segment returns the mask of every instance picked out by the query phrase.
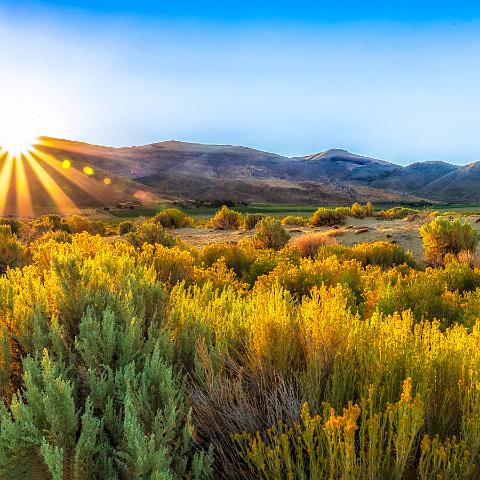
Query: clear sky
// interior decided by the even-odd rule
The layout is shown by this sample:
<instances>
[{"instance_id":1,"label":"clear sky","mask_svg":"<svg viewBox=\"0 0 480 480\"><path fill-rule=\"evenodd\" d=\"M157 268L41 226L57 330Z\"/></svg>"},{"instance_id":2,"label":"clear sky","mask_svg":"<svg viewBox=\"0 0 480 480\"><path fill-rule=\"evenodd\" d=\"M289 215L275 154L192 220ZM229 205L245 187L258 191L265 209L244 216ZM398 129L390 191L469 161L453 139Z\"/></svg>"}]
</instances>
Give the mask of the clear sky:
<instances>
[{"instance_id":1,"label":"clear sky","mask_svg":"<svg viewBox=\"0 0 480 480\"><path fill-rule=\"evenodd\" d=\"M462 164L480 159L480 4L475 2L391 1L277 1L273 2L183 1L47 1L0 0L0 131L20 124L28 133L56 136L109 145L136 145L170 139L208 143L240 144L288 155L301 155L331 148L342 148L404 164L424 160L443 160Z\"/></svg>"}]
</instances>

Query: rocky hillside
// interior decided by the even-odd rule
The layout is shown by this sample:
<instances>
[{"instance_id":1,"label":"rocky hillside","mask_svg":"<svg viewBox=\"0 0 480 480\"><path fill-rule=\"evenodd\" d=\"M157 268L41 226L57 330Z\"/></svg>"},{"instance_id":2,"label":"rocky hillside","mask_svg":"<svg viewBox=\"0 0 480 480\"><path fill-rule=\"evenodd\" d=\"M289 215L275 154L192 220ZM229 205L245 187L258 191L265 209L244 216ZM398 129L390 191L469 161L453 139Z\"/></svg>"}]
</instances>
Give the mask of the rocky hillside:
<instances>
[{"instance_id":1,"label":"rocky hillside","mask_svg":"<svg viewBox=\"0 0 480 480\"><path fill-rule=\"evenodd\" d=\"M58 139L43 138L36 147L38 151L60 160L69 159L80 172L84 166L91 166L96 174L87 179L93 184L104 176L113 178L111 194L86 203L110 204L114 201L140 200L146 202L154 202L163 199L191 201L206 200L230 200L234 201L318 204L339 204L357 201L390 202L414 202L424 199L435 201L462 202L480 202L480 165L476 164L461 167L441 162L420 162L405 167L384 161L351 153L344 150L334 149L302 157L291 158L246 147L225 145L206 145L173 141L162 142L149 145L117 148L98 146ZM84 203L89 196L83 196ZM142 192L143 200L137 193Z\"/></svg>"}]
</instances>

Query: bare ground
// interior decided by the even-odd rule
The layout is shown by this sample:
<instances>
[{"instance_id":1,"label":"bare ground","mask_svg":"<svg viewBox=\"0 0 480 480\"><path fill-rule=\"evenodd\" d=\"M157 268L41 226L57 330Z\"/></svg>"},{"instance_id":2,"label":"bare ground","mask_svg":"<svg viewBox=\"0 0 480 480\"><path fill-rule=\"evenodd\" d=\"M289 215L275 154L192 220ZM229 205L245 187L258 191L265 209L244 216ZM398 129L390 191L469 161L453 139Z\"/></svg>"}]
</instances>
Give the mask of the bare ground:
<instances>
[{"instance_id":1,"label":"bare ground","mask_svg":"<svg viewBox=\"0 0 480 480\"><path fill-rule=\"evenodd\" d=\"M398 244L418 258L422 255L422 242L419 232L419 227L423 224L429 222L432 218L419 217L412 221L402 220L379 220L374 218L358 219L348 217L346 225L337 228L335 239L342 245L349 246L360 243L369 243L377 241L385 241ZM192 246L199 247L214 243L231 242L235 243L243 239L252 237L255 231L225 231L202 228L184 228L174 231L183 241ZM292 239L310 232L326 232L333 229L330 227L285 227L292 234ZM468 217L462 217L480 231L480 216L472 216Z\"/></svg>"}]
</instances>

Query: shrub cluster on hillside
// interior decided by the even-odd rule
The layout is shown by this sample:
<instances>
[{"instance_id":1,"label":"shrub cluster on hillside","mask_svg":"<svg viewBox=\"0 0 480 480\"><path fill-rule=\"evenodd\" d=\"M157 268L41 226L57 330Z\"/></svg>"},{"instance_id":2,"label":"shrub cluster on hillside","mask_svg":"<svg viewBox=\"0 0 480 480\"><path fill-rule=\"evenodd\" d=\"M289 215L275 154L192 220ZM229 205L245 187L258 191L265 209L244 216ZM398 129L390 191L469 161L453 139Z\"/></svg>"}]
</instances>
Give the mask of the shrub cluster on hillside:
<instances>
[{"instance_id":1,"label":"shrub cluster on hillside","mask_svg":"<svg viewBox=\"0 0 480 480\"><path fill-rule=\"evenodd\" d=\"M237 479L477 479L480 471L480 269L476 252L479 236L472 225L438 218L422 228L427 258L436 257L427 268L397 245L379 242L343 247L325 233L312 233L292 242L279 220L266 217L255 223L254 239L232 244L212 244L199 249L186 247L158 219L103 226L104 238L87 230L100 228L96 222L45 217L25 224L0 226L0 478L77 479L203 479L214 478ZM243 219L222 208L218 225L241 228ZM109 239L110 229L122 234Z\"/></svg>"}]
</instances>

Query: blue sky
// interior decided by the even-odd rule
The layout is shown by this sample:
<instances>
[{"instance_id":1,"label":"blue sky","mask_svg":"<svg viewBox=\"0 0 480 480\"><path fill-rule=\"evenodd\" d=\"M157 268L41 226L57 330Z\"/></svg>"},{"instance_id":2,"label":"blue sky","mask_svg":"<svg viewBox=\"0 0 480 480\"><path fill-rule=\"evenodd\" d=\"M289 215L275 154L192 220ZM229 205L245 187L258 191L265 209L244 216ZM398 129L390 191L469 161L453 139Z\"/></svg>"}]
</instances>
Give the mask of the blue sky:
<instances>
[{"instance_id":1,"label":"blue sky","mask_svg":"<svg viewBox=\"0 0 480 480\"><path fill-rule=\"evenodd\" d=\"M471 2L444 3L440 2L232 2L18 1L0 1L0 131L11 126L12 118L31 132L111 145L135 145L170 139L215 143L241 144L289 155L300 155L337 147L405 164L422 160L444 160L462 164L480 159L480 7Z\"/></svg>"}]
</instances>

